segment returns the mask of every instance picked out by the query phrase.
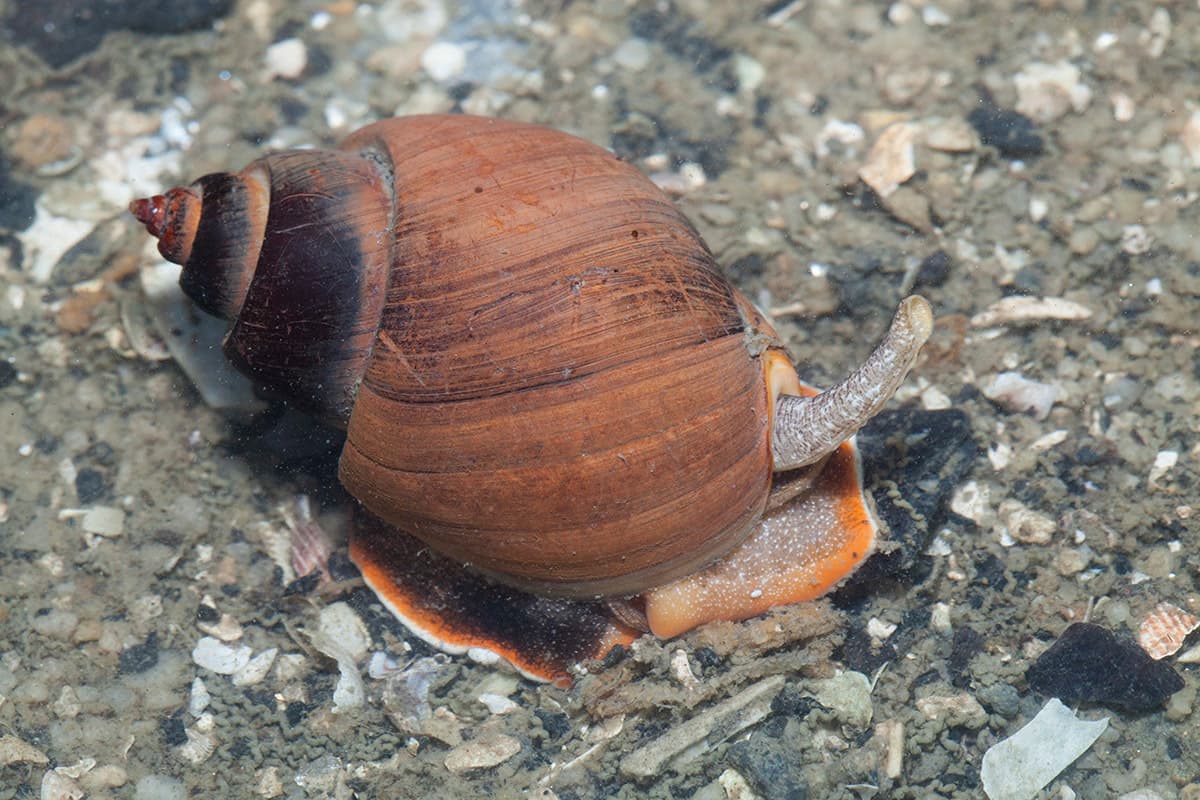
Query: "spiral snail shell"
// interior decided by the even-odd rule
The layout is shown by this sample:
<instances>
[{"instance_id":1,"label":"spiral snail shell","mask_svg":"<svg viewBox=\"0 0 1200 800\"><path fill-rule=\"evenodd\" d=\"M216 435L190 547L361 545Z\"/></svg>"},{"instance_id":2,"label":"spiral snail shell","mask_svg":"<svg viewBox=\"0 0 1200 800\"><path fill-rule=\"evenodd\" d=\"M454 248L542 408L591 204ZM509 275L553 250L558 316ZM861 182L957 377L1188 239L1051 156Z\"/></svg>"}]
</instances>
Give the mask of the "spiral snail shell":
<instances>
[{"instance_id":1,"label":"spiral snail shell","mask_svg":"<svg viewBox=\"0 0 1200 800\"><path fill-rule=\"evenodd\" d=\"M459 624L421 600L428 587L409 586L402 574L418 540L475 582L506 595L577 599L637 597L650 631L668 637L709 619L743 617L825 592L868 556L876 528L858 487L855 453L845 442L884 405L909 370L933 325L929 304L919 296L904 299L884 340L864 364L834 388L818 394L802 386L773 328L725 278L695 228L650 180L597 145L544 127L471 116L435 115L385 120L360 129L334 149L269 153L235 174L216 174L131 205L167 259L182 264L181 287L202 309L232 321L223 350L257 385L347 433L338 475L349 492L386 525L355 535L350 552L377 593L421 634L453 650ZM499 644L497 648L528 673L544 677L560 673L564 661ZM722 563L762 535L772 551L729 568ZM594 639L609 644L632 634L613 619ZM755 584L743 591L725 584L745 579ZM476 625L472 641L492 644Z\"/></svg>"}]
</instances>

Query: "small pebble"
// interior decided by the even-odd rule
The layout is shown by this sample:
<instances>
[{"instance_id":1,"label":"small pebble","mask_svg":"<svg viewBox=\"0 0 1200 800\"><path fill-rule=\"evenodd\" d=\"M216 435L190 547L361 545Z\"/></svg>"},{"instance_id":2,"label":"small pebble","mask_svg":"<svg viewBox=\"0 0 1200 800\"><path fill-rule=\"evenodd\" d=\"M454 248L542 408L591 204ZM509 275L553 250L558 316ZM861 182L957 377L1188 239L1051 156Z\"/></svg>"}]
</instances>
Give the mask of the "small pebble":
<instances>
[{"instance_id":1,"label":"small pebble","mask_svg":"<svg viewBox=\"0 0 1200 800\"><path fill-rule=\"evenodd\" d=\"M182 781L165 775L151 774L143 777L136 782L134 800L185 800L187 796L187 791Z\"/></svg>"},{"instance_id":2,"label":"small pebble","mask_svg":"<svg viewBox=\"0 0 1200 800\"><path fill-rule=\"evenodd\" d=\"M51 609L47 613L34 616L31 621L31 626L36 633L51 638L65 640L71 637L79 622L78 616L70 611L55 609Z\"/></svg>"},{"instance_id":3,"label":"small pebble","mask_svg":"<svg viewBox=\"0 0 1200 800\"><path fill-rule=\"evenodd\" d=\"M119 787L125 785L128 781L128 774L124 768L116 764L106 764L97 767L81 776L80 783L85 790L92 791L100 791Z\"/></svg>"},{"instance_id":4,"label":"small pebble","mask_svg":"<svg viewBox=\"0 0 1200 800\"><path fill-rule=\"evenodd\" d=\"M275 43L267 48L265 56L266 72L265 77L268 81L277 77L289 80L293 80L300 77L307 65L307 48L303 41L295 38L288 38Z\"/></svg>"},{"instance_id":5,"label":"small pebble","mask_svg":"<svg viewBox=\"0 0 1200 800\"><path fill-rule=\"evenodd\" d=\"M831 678L814 681L811 690L818 703L831 711L839 722L856 730L865 730L871 721L873 713L870 682L866 675L853 671L845 671Z\"/></svg>"},{"instance_id":6,"label":"small pebble","mask_svg":"<svg viewBox=\"0 0 1200 800\"><path fill-rule=\"evenodd\" d=\"M440 41L432 44L421 54L421 65L433 80L440 83L447 82L459 76L464 70L466 66L466 52L462 45L451 42Z\"/></svg>"},{"instance_id":7,"label":"small pebble","mask_svg":"<svg viewBox=\"0 0 1200 800\"><path fill-rule=\"evenodd\" d=\"M123 534L123 530L125 513L121 509L104 506L97 506L87 510L81 521L81 527L85 532L107 537L117 537Z\"/></svg>"},{"instance_id":8,"label":"small pebble","mask_svg":"<svg viewBox=\"0 0 1200 800\"><path fill-rule=\"evenodd\" d=\"M447 755L444 762L447 769L453 773L462 773L470 770L497 766L518 753L521 748L520 742L513 737L491 730L482 730L477 737L454 748Z\"/></svg>"},{"instance_id":9,"label":"small pebble","mask_svg":"<svg viewBox=\"0 0 1200 800\"><path fill-rule=\"evenodd\" d=\"M18 124L8 152L29 167L36 169L57 162L65 161L75 148L75 136L70 123L61 116L38 113L30 116Z\"/></svg>"},{"instance_id":10,"label":"small pebble","mask_svg":"<svg viewBox=\"0 0 1200 800\"><path fill-rule=\"evenodd\" d=\"M639 72L647 67L651 60L651 52L648 44L645 40L634 37L626 40L619 45L613 53L613 61L623 70L630 72Z\"/></svg>"},{"instance_id":11,"label":"small pebble","mask_svg":"<svg viewBox=\"0 0 1200 800\"><path fill-rule=\"evenodd\" d=\"M1001 522L1005 527L1007 534L1017 541L1027 544L1044 545L1052 541L1057 525L1054 519L1028 508L1018 501L1010 498L1003 501L999 507L998 514Z\"/></svg>"}]
</instances>

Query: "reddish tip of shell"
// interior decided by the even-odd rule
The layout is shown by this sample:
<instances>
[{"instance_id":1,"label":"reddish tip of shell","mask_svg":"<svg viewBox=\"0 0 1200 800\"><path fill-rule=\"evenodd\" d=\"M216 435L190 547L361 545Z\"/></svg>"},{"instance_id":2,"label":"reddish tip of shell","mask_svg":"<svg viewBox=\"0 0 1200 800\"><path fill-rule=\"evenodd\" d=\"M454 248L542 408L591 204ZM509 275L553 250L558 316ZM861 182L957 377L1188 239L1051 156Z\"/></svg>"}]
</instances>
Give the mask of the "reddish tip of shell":
<instances>
[{"instance_id":1,"label":"reddish tip of shell","mask_svg":"<svg viewBox=\"0 0 1200 800\"><path fill-rule=\"evenodd\" d=\"M161 236L167 201L166 197L162 195L157 195L150 197L133 200L129 205L129 210L134 217L145 226L150 234L157 238Z\"/></svg>"},{"instance_id":2,"label":"reddish tip of shell","mask_svg":"<svg viewBox=\"0 0 1200 800\"><path fill-rule=\"evenodd\" d=\"M188 261L201 214L201 196L198 189L194 186L175 187L163 194L135 200L130 203L129 209L133 216L143 224L151 235L158 239L158 249L161 255L169 261L183 265Z\"/></svg>"}]
</instances>

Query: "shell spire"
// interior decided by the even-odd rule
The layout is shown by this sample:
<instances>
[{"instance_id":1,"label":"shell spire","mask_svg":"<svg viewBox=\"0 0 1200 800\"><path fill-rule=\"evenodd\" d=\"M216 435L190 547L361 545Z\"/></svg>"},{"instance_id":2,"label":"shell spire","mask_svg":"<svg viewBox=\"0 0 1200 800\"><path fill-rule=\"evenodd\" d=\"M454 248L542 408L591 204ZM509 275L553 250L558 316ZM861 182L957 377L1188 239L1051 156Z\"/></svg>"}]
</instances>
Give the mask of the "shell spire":
<instances>
[{"instance_id":1,"label":"shell spire","mask_svg":"<svg viewBox=\"0 0 1200 800\"><path fill-rule=\"evenodd\" d=\"M201 195L194 187L175 187L165 194L133 200L128 207L135 218L144 225L149 233L157 239L159 252L167 260L181 265L185 264L190 257L201 215Z\"/></svg>"},{"instance_id":2,"label":"shell spire","mask_svg":"<svg viewBox=\"0 0 1200 800\"><path fill-rule=\"evenodd\" d=\"M216 173L204 176L188 186L176 187L161 195L135 200L128 206L131 213L158 241L158 250L164 258L183 267L180 282L183 290L202 310L224 319L235 319L242 306L255 270L265 230L270 191L268 178L261 168L252 165L241 173Z\"/></svg>"}]
</instances>

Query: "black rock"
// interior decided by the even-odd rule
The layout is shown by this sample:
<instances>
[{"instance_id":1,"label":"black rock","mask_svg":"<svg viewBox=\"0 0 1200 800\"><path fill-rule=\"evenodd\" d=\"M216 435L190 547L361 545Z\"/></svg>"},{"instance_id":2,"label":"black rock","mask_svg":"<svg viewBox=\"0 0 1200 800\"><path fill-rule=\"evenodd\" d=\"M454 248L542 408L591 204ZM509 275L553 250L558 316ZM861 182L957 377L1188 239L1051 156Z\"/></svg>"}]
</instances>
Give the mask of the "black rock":
<instances>
[{"instance_id":1,"label":"black rock","mask_svg":"<svg viewBox=\"0 0 1200 800\"><path fill-rule=\"evenodd\" d=\"M83 468L76 473L75 486L79 503L86 505L98 500L108 497L110 493L105 476L98 471L90 468Z\"/></svg>"},{"instance_id":2,"label":"black rock","mask_svg":"<svg viewBox=\"0 0 1200 800\"><path fill-rule=\"evenodd\" d=\"M13 177L10 163L0 155L0 230L13 232L26 230L32 223L36 213L36 201L41 192L38 188L24 183Z\"/></svg>"},{"instance_id":3,"label":"black rock","mask_svg":"<svg viewBox=\"0 0 1200 800\"><path fill-rule=\"evenodd\" d=\"M947 517L946 504L953 491L975 464L980 454L967 415L959 409L929 411L916 409L887 410L875 417L859 435L865 484L870 488L878 514L888 527L891 550L875 553L834 596L835 602L843 607L859 597L877 594L880 580L897 580L909 585L921 582L931 560L923 555L933 534ZM893 483L901 489L899 500L892 492ZM914 519L914 509L925 521L920 524Z\"/></svg>"},{"instance_id":4,"label":"black rock","mask_svg":"<svg viewBox=\"0 0 1200 800\"><path fill-rule=\"evenodd\" d=\"M571 731L570 719L564 712L552 711L538 708L534 710L534 714L538 717L551 742L556 742L564 738Z\"/></svg>"},{"instance_id":5,"label":"black rock","mask_svg":"<svg viewBox=\"0 0 1200 800\"><path fill-rule=\"evenodd\" d=\"M143 643L129 648L121 653L118 660L118 674L135 674L144 672L157 664L159 657L157 643L157 632L151 632Z\"/></svg>"},{"instance_id":6,"label":"black rock","mask_svg":"<svg viewBox=\"0 0 1200 800\"><path fill-rule=\"evenodd\" d=\"M30 46L50 67L60 67L94 50L107 32L117 30L175 34L210 27L214 21L226 15L233 6L232 0L187 0L165 4L149 0L62 0L55 2L40 0L17 0L12 4L12 12L5 22L12 40Z\"/></svg>"},{"instance_id":7,"label":"black rock","mask_svg":"<svg viewBox=\"0 0 1200 800\"><path fill-rule=\"evenodd\" d=\"M871 675L882 665L897 658L897 651L890 640L882 642L878 647L864 629L855 629L848 633L844 642L837 652L838 659L849 669Z\"/></svg>"},{"instance_id":8,"label":"black rock","mask_svg":"<svg viewBox=\"0 0 1200 800\"><path fill-rule=\"evenodd\" d=\"M952 685L960 688L967 685L970 676L967 672L970 660L984 648L984 637L969 626L957 626L954 632L951 652L949 656L947 665L951 678Z\"/></svg>"},{"instance_id":9,"label":"black rock","mask_svg":"<svg viewBox=\"0 0 1200 800\"><path fill-rule=\"evenodd\" d=\"M945 250L939 249L923 259L918 270L915 286L942 286L949 277L953 266L953 260Z\"/></svg>"},{"instance_id":10,"label":"black rock","mask_svg":"<svg viewBox=\"0 0 1200 800\"><path fill-rule=\"evenodd\" d=\"M800 751L782 740L756 734L749 739L732 744L728 752L729 762L741 773L758 793L767 800L808 800L808 787L800 770Z\"/></svg>"},{"instance_id":11,"label":"black rock","mask_svg":"<svg viewBox=\"0 0 1200 800\"><path fill-rule=\"evenodd\" d=\"M1083 702L1132 711L1149 711L1159 708L1169 696L1183 688L1184 680L1169 665L1153 659L1133 641L1119 637L1104 627L1090 623L1076 623L1068 627L1055 643L1026 671L1029 687L1040 693L1056 697L1069 704Z\"/></svg>"},{"instance_id":12,"label":"black rock","mask_svg":"<svg viewBox=\"0 0 1200 800\"><path fill-rule=\"evenodd\" d=\"M186 743L188 739L181 710L176 712L169 716L162 719L159 724L159 730L165 745L170 746L178 746Z\"/></svg>"},{"instance_id":13,"label":"black rock","mask_svg":"<svg viewBox=\"0 0 1200 800\"><path fill-rule=\"evenodd\" d=\"M13 364L5 360L0 359L0 390L15 382L17 375L17 370Z\"/></svg>"},{"instance_id":14,"label":"black rock","mask_svg":"<svg viewBox=\"0 0 1200 800\"><path fill-rule=\"evenodd\" d=\"M979 135L983 144L994 147L1004 156L1010 158L1020 158L1039 155L1044 151L1044 142L1032 120L1016 111L989 105L982 105L969 113L967 119Z\"/></svg>"}]
</instances>

